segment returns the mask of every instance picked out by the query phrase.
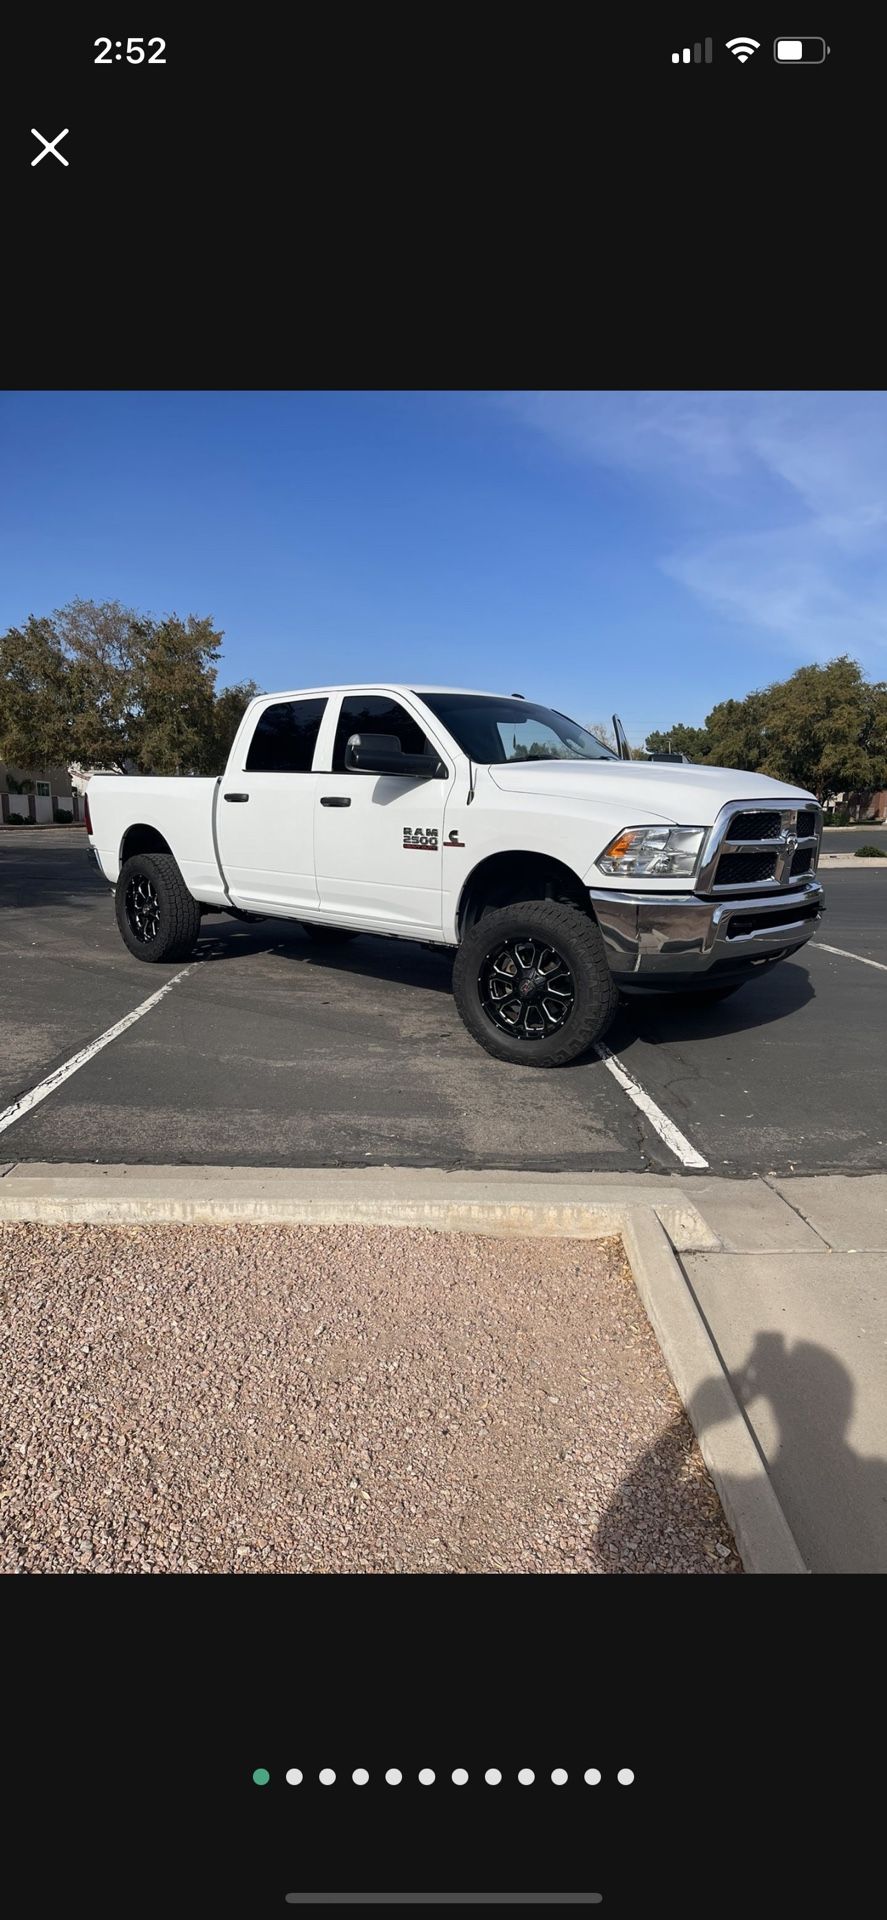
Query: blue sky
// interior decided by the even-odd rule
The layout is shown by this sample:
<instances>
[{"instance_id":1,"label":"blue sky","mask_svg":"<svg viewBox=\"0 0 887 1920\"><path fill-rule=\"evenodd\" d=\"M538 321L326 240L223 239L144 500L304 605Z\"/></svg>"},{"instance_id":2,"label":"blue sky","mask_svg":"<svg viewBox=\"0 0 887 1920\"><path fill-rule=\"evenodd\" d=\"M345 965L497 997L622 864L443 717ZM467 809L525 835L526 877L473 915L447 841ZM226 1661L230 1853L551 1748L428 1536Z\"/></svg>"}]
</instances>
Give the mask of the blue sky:
<instances>
[{"instance_id":1,"label":"blue sky","mask_svg":"<svg viewBox=\"0 0 887 1920\"><path fill-rule=\"evenodd\" d=\"M676 719L698 723L716 701L784 676L805 661L849 650L878 678L887 671L887 401L884 393L584 392L6 393L0 401L0 621L3 627L81 596L122 601L151 612L210 613L226 634L220 683L253 676L264 689L377 676L520 691L590 722L620 712L633 742Z\"/></svg>"}]
</instances>

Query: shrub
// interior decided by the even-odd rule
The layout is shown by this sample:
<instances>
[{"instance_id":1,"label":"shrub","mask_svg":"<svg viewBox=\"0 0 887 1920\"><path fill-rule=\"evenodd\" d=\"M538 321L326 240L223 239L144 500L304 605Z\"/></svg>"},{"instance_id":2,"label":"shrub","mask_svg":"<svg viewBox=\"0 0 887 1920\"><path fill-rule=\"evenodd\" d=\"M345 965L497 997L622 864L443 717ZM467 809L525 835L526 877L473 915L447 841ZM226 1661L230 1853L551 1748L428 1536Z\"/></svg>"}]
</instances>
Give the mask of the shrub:
<instances>
[{"instance_id":1,"label":"shrub","mask_svg":"<svg viewBox=\"0 0 887 1920\"><path fill-rule=\"evenodd\" d=\"M826 813L824 823L826 826L845 827L852 824L850 817L849 810L839 808L830 813Z\"/></svg>"},{"instance_id":2,"label":"shrub","mask_svg":"<svg viewBox=\"0 0 887 1920\"><path fill-rule=\"evenodd\" d=\"M54 823L65 824L71 823L73 819L73 812L64 809L56 808L53 814Z\"/></svg>"},{"instance_id":3,"label":"shrub","mask_svg":"<svg viewBox=\"0 0 887 1920\"><path fill-rule=\"evenodd\" d=\"M18 825L29 824L28 818L16 812L11 811L8 816L8 824Z\"/></svg>"},{"instance_id":4,"label":"shrub","mask_svg":"<svg viewBox=\"0 0 887 1920\"><path fill-rule=\"evenodd\" d=\"M862 858L887 858L887 855L882 848L874 844L869 843L860 847L855 850L855 857Z\"/></svg>"}]
</instances>

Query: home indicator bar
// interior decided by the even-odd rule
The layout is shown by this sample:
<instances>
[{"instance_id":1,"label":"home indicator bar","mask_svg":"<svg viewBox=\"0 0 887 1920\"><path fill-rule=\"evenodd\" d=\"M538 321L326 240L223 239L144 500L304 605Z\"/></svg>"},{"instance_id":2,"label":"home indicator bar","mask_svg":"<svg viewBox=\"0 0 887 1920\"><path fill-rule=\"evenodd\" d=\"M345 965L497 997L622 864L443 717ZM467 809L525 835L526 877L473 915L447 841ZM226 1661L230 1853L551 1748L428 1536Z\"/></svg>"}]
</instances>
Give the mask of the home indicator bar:
<instances>
[{"instance_id":1,"label":"home indicator bar","mask_svg":"<svg viewBox=\"0 0 887 1920\"><path fill-rule=\"evenodd\" d=\"M455 1892L393 1893L310 1893L290 1892L285 1896L287 1904L298 1905L328 1904L333 1905L368 1904L441 1904L448 1905L469 1904L586 1905L601 1904L603 1896L598 1892L576 1893L551 1892L547 1893L459 1893Z\"/></svg>"}]
</instances>

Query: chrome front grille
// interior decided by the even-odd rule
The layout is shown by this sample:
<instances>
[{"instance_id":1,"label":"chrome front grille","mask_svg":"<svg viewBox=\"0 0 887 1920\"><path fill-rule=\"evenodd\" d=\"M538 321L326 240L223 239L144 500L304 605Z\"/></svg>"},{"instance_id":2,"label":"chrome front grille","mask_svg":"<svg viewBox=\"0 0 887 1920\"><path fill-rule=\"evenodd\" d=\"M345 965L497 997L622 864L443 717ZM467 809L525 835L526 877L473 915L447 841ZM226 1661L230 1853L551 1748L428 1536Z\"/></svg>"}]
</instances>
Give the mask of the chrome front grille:
<instances>
[{"instance_id":1,"label":"chrome front grille","mask_svg":"<svg viewBox=\"0 0 887 1920\"><path fill-rule=\"evenodd\" d=\"M758 843L765 840L772 840L780 837L782 830L782 817L781 812L775 811L745 812L733 815L730 824L730 835L732 840L737 841Z\"/></svg>"},{"instance_id":2,"label":"chrome front grille","mask_svg":"<svg viewBox=\"0 0 887 1920\"><path fill-rule=\"evenodd\" d=\"M698 894L755 893L786 889L804 884L816 872L822 828L822 813L820 807L777 809L733 805L723 808L710 833L696 887Z\"/></svg>"},{"instance_id":3,"label":"chrome front grille","mask_svg":"<svg viewBox=\"0 0 887 1920\"><path fill-rule=\"evenodd\" d=\"M763 881L772 882L775 878L776 852L769 850L765 852L723 852L718 865L717 883L719 888L730 886L752 884Z\"/></svg>"}]
</instances>

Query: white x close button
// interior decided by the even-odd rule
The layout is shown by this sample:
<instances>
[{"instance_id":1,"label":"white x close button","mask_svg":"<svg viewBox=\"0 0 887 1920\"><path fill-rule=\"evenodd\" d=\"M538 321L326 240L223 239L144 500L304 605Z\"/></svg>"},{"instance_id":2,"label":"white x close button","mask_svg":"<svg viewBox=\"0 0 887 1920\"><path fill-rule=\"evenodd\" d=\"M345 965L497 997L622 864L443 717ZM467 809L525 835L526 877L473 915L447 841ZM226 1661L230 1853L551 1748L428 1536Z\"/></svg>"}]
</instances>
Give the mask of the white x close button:
<instances>
[{"instance_id":1,"label":"white x close button","mask_svg":"<svg viewBox=\"0 0 887 1920\"><path fill-rule=\"evenodd\" d=\"M50 153L66 168L70 162L56 150L60 141L69 133L69 129L64 129L52 140L47 140L37 129L31 128L32 135L42 143L43 149L31 162L32 167L37 165Z\"/></svg>"}]
</instances>

